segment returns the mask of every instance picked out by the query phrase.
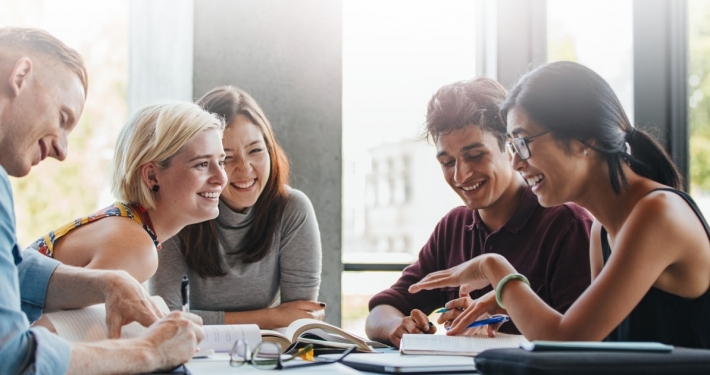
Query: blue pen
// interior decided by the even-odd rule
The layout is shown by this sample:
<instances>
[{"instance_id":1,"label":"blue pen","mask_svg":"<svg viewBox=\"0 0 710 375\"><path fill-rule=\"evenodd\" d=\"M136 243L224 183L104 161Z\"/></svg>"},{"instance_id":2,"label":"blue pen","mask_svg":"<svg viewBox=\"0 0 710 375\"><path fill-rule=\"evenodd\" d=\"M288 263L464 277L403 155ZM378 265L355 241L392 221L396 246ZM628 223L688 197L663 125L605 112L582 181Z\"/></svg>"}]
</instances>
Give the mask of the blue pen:
<instances>
[{"instance_id":1,"label":"blue pen","mask_svg":"<svg viewBox=\"0 0 710 375\"><path fill-rule=\"evenodd\" d=\"M506 322L510 320L510 317L506 315L497 315L489 318L476 321L468 325L466 328L473 328L481 326L501 323ZM446 327L447 332L450 328L451 327Z\"/></svg>"}]
</instances>

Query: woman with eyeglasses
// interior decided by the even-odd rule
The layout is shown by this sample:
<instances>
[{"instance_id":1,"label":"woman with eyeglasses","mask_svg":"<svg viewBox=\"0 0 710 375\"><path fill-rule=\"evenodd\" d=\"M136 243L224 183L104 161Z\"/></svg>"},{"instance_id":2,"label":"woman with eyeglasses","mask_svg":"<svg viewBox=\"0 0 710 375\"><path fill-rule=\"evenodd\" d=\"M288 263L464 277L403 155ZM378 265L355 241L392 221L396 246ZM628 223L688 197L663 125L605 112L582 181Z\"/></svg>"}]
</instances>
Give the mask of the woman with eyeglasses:
<instances>
[{"instance_id":1,"label":"woman with eyeglasses","mask_svg":"<svg viewBox=\"0 0 710 375\"><path fill-rule=\"evenodd\" d=\"M501 110L506 120L513 166L532 187L542 206L552 206L572 201L589 210L596 219L592 228L590 250L592 284L563 315L545 304L527 285L527 280L514 269L507 260L495 254L485 254L457 267L430 274L410 288L410 292L459 285L472 290L490 285L495 288L497 304L504 308L528 340L653 341L684 347L710 348L710 250L709 229L696 205L682 189L682 178L663 148L648 134L632 126L608 83L590 69L572 62L556 62L541 67L525 75L511 91ZM474 305L454 321L448 334L459 334L488 309L497 310L498 306Z\"/></svg>"},{"instance_id":2,"label":"woman with eyeglasses","mask_svg":"<svg viewBox=\"0 0 710 375\"><path fill-rule=\"evenodd\" d=\"M316 301L320 285L321 263L321 246L319 229L314 210L308 197L302 192L288 186L289 165L285 153L277 142L271 125L256 100L243 90L230 86L213 88L196 102L201 107L225 120L223 144L226 155L224 166L228 181L219 198L219 215L216 219L186 227L174 239L166 242L160 256L160 266L150 284L151 294L161 295L172 310L179 310L182 305L181 280L185 273L189 280L189 294L190 310L202 317L205 324L257 324L263 329L283 327L300 318L323 319L325 304Z\"/></svg>"}]
</instances>

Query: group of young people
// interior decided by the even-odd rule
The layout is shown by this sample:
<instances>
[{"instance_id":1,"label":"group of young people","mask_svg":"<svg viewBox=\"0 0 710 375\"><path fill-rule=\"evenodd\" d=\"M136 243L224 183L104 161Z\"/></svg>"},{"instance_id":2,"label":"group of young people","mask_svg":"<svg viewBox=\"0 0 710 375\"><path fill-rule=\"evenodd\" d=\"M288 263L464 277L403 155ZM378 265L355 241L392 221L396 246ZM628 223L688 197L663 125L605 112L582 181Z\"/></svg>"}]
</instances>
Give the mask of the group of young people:
<instances>
[{"instance_id":1,"label":"group of young people","mask_svg":"<svg viewBox=\"0 0 710 375\"><path fill-rule=\"evenodd\" d=\"M0 373L43 372L96 373L141 372L170 367L190 359L203 335L200 324L257 323L262 329L285 326L299 318L323 319L325 304L317 302L321 268L320 234L313 207L305 194L288 186L289 163L258 103L244 91L231 86L216 87L193 103L173 102L145 106L130 118L119 135L113 159L112 191L118 201L108 207L48 233L22 252L16 242L11 192L7 175L22 177L46 157L66 158L68 135L77 124L87 94L88 79L81 55L47 33L36 29L0 28L0 358ZM427 316L441 306L448 310L438 318L453 334L472 333L466 325L482 317L505 312L513 319L511 323L483 328L491 335L498 331L524 334L528 339L654 341L689 347L710 347L710 327L704 318L710 311L710 243L707 225L691 198L681 191L682 179L669 157L652 137L631 125L614 93L603 79L581 64L563 62L544 65L523 76L510 93L492 79L479 78L443 86L429 101L425 135L435 144L444 177L466 206L453 209L440 221L414 264L407 268L395 285L372 298L366 328L368 337L398 346L404 333L435 333ZM110 338L119 337L121 326L135 320L151 329L139 339L70 345L41 326L51 326L39 316L44 312L81 307L105 301ZM149 280L150 294L161 295L173 311L180 309L182 276L189 277L191 313L173 312L164 318L140 283Z\"/></svg>"}]
</instances>

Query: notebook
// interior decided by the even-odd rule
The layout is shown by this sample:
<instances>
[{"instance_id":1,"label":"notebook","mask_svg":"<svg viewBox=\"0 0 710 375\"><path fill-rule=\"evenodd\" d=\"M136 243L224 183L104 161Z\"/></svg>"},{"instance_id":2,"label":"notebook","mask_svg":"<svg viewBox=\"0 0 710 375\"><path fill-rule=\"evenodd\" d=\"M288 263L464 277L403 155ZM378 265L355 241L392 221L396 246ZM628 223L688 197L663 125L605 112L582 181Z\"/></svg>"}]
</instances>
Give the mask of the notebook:
<instances>
[{"instance_id":1,"label":"notebook","mask_svg":"<svg viewBox=\"0 0 710 375\"><path fill-rule=\"evenodd\" d=\"M357 353L349 355L340 362L357 370L384 373L446 373L459 372L474 373L476 370L473 358L464 356L428 355L404 355L397 353ZM338 358L339 355L333 355L332 354L319 356L327 358Z\"/></svg>"},{"instance_id":2,"label":"notebook","mask_svg":"<svg viewBox=\"0 0 710 375\"><path fill-rule=\"evenodd\" d=\"M58 335L70 342L94 342L108 339L108 333L106 325L106 311L104 303L80 309L61 311L45 314L54 327ZM208 355L215 352L227 352L231 349L234 342L241 338L247 339L250 344L255 346L262 341L260 329L256 324L243 324L239 325L203 325L206 337L199 345L202 353L197 353L196 357ZM121 327L121 338L137 338L149 330L136 322ZM150 297L157 305L162 312L168 313L169 309L162 298L158 296Z\"/></svg>"},{"instance_id":3,"label":"notebook","mask_svg":"<svg viewBox=\"0 0 710 375\"><path fill-rule=\"evenodd\" d=\"M514 335L498 333L493 338L481 335L465 336L430 335L414 334L404 334L401 341L400 350L401 354L438 355L447 355L474 356L485 350L503 348L517 348L522 344L528 341L521 335Z\"/></svg>"}]
</instances>

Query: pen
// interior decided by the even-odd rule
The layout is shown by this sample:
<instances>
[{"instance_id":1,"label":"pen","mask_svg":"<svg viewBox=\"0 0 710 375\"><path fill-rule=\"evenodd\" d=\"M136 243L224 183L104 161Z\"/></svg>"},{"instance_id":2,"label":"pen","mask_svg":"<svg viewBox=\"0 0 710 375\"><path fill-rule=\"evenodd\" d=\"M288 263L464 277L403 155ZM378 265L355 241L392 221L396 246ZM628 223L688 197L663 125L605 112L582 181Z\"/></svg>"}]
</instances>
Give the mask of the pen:
<instances>
[{"instance_id":1,"label":"pen","mask_svg":"<svg viewBox=\"0 0 710 375\"><path fill-rule=\"evenodd\" d=\"M189 281L187 275L183 275L181 283L182 310L184 312L189 312Z\"/></svg>"},{"instance_id":2,"label":"pen","mask_svg":"<svg viewBox=\"0 0 710 375\"><path fill-rule=\"evenodd\" d=\"M468 325L466 328L473 328L481 326L501 323L506 322L510 320L510 317L506 315L497 315L489 318L476 321ZM450 327L446 327L446 331L450 329Z\"/></svg>"},{"instance_id":3,"label":"pen","mask_svg":"<svg viewBox=\"0 0 710 375\"><path fill-rule=\"evenodd\" d=\"M447 312L451 310L446 308L441 308L437 310L436 309L435 313L442 313L442 314ZM463 309L459 309L457 310L461 310Z\"/></svg>"}]
</instances>

